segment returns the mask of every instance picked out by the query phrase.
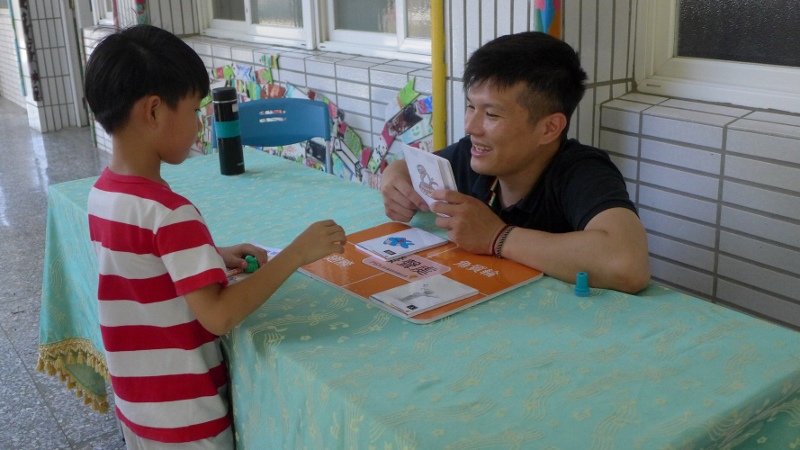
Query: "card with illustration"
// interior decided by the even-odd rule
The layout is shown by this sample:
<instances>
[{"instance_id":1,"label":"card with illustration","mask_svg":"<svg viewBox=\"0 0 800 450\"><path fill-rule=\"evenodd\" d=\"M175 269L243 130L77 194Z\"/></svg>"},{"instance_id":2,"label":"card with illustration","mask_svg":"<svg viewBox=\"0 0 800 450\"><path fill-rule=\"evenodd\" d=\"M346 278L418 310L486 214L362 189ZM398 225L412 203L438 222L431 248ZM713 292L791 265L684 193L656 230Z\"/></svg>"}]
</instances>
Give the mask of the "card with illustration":
<instances>
[{"instance_id":1,"label":"card with illustration","mask_svg":"<svg viewBox=\"0 0 800 450\"><path fill-rule=\"evenodd\" d=\"M384 260L389 261L443 244L448 243L447 239L438 236L434 234L419 228L412 227L400 231L364 241L355 243L356 247L360 250L372 256L376 256Z\"/></svg>"},{"instance_id":2,"label":"card with illustration","mask_svg":"<svg viewBox=\"0 0 800 450\"><path fill-rule=\"evenodd\" d=\"M362 261L364 264L378 269L407 281L414 281L420 279L442 274L448 272L450 268L418 255L409 255L389 261L374 257L367 258Z\"/></svg>"},{"instance_id":3,"label":"card with illustration","mask_svg":"<svg viewBox=\"0 0 800 450\"><path fill-rule=\"evenodd\" d=\"M441 189L453 190L457 190L451 166L449 161L433 153L415 148L404 144L398 143L402 148L403 152L414 189L430 207L436 201L431 196L433 191Z\"/></svg>"},{"instance_id":4,"label":"card with illustration","mask_svg":"<svg viewBox=\"0 0 800 450\"><path fill-rule=\"evenodd\" d=\"M397 310L410 317L441 306L469 297L478 293L476 289L441 275L435 276L412 282L373 294L370 298Z\"/></svg>"}]
</instances>

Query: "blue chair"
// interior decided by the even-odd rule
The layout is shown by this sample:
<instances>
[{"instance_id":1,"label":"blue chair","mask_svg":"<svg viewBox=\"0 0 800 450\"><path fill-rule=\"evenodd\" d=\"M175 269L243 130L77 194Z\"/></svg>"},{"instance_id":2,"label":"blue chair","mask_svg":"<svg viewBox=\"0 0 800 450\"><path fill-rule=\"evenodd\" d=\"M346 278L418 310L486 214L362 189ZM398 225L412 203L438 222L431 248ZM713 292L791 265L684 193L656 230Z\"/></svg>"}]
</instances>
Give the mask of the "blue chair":
<instances>
[{"instance_id":1,"label":"blue chair","mask_svg":"<svg viewBox=\"0 0 800 450\"><path fill-rule=\"evenodd\" d=\"M309 140L315 137L321 137L326 141L324 160L325 168L328 173L332 173L331 162L331 123L328 106L323 102L297 98L268 98L239 103L239 120L241 141L243 145L262 147L273 147L292 144Z\"/></svg>"}]
</instances>

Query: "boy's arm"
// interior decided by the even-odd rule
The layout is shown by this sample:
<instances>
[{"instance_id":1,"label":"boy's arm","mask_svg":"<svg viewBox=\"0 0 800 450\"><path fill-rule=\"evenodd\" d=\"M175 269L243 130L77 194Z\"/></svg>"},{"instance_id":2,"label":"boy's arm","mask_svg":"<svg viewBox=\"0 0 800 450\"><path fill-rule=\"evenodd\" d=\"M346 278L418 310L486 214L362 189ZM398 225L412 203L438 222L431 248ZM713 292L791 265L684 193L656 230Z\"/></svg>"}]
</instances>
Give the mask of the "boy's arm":
<instances>
[{"instance_id":1,"label":"boy's arm","mask_svg":"<svg viewBox=\"0 0 800 450\"><path fill-rule=\"evenodd\" d=\"M263 304L296 269L332 253L342 253L346 238L343 229L330 219L312 224L287 247L250 276L237 283L224 287L218 284L212 284L196 290L185 295L188 304L203 327L217 335L225 334L237 325L252 312Z\"/></svg>"}]
</instances>

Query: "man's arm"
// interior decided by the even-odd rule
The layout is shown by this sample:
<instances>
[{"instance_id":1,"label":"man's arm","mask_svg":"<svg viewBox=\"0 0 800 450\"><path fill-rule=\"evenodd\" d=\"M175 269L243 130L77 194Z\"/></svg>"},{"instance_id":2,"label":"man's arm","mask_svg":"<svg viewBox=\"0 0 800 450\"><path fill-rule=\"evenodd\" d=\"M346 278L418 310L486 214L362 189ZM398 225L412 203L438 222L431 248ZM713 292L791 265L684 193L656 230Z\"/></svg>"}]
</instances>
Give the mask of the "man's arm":
<instances>
[{"instance_id":1,"label":"man's arm","mask_svg":"<svg viewBox=\"0 0 800 450\"><path fill-rule=\"evenodd\" d=\"M537 268L549 275L574 284L576 273L581 271L588 272L590 284L595 287L606 288L631 293L637 292L645 288L649 282L650 276L646 234L638 217L629 209L618 207L605 210L593 217L583 231L564 233L548 233L530 229L516 228L510 233L502 249L503 257Z\"/></svg>"},{"instance_id":2,"label":"man's arm","mask_svg":"<svg viewBox=\"0 0 800 450\"><path fill-rule=\"evenodd\" d=\"M428 211L428 206L419 194L413 188L407 165L405 160L395 160L386 167L382 173L380 190L382 195L386 214L390 219L403 222L407 222L411 220L417 210Z\"/></svg>"},{"instance_id":3,"label":"man's arm","mask_svg":"<svg viewBox=\"0 0 800 450\"><path fill-rule=\"evenodd\" d=\"M574 282L576 273L581 271L588 272L591 286L634 293L646 287L650 278L647 244L644 228L635 213L628 209L619 207L605 210L591 219L583 231L564 233L551 233L518 227L509 234L502 248L502 256L542 271L548 275L570 283ZM437 217L436 225L447 229L449 238L467 251L490 255L495 237L505 224L482 202L470 196L452 191L435 191L434 198L444 201L434 204L433 211L450 217Z\"/></svg>"}]
</instances>

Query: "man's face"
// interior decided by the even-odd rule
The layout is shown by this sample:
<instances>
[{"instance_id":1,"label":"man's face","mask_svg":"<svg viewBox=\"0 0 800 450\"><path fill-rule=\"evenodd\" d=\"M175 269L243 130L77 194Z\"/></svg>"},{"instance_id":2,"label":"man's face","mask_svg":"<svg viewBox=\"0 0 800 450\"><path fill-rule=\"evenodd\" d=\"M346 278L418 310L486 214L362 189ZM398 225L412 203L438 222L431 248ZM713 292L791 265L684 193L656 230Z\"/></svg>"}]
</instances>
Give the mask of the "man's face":
<instances>
[{"instance_id":1,"label":"man's face","mask_svg":"<svg viewBox=\"0 0 800 450\"><path fill-rule=\"evenodd\" d=\"M483 82L470 87L467 92L467 107L465 117L465 132L470 135L473 146L471 150L471 166L474 171L480 174L502 177L512 177L516 174L526 173L528 168L542 158L549 158L551 155L542 155L538 152L543 128L540 121L534 122L530 120L531 115L528 109L520 104L519 99L526 87L522 81L505 89L498 89L492 82Z\"/></svg>"}]
</instances>

